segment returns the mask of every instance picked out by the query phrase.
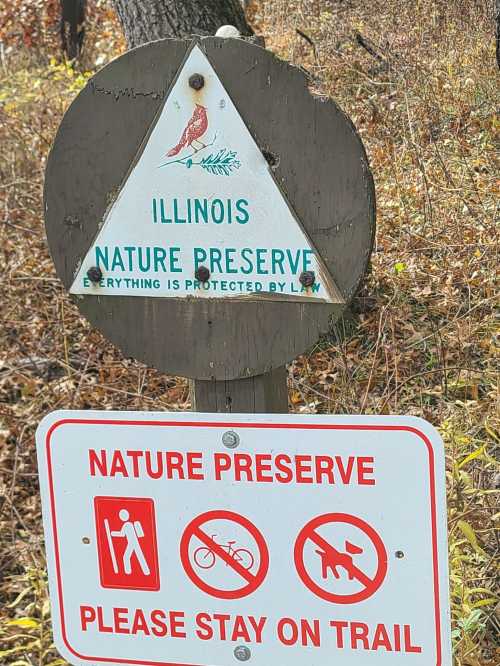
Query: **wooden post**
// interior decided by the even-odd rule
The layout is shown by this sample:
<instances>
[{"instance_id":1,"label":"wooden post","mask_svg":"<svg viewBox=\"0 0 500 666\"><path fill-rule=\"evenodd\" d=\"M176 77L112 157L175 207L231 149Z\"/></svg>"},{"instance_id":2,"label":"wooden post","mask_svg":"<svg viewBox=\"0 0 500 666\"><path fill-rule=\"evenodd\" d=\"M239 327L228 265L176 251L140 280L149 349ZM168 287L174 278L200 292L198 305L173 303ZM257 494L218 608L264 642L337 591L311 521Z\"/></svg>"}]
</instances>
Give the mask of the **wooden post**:
<instances>
[{"instance_id":1,"label":"wooden post","mask_svg":"<svg viewBox=\"0 0 500 666\"><path fill-rule=\"evenodd\" d=\"M248 378L228 381L219 381L191 380L190 384L191 404L192 411L199 412L245 413L288 413L287 371L285 366L281 366L270 372ZM215 35L223 37L234 37L239 35L238 28L234 28L235 35L229 32L232 26L222 26Z\"/></svg>"},{"instance_id":2,"label":"wooden post","mask_svg":"<svg viewBox=\"0 0 500 666\"><path fill-rule=\"evenodd\" d=\"M268 373L248 378L228 381L221 381L191 380L190 387L192 410L199 412L260 413L288 413L287 370L282 366Z\"/></svg>"}]
</instances>

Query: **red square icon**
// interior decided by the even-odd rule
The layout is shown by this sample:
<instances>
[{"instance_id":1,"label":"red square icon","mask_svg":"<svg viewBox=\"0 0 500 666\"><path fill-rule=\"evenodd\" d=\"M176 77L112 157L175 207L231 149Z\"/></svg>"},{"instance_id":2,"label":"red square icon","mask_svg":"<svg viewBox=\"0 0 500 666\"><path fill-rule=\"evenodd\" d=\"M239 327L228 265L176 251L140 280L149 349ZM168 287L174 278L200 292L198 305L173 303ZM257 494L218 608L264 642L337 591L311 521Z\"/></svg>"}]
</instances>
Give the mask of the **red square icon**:
<instances>
[{"instance_id":1,"label":"red square icon","mask_svg":"<svg viewBox=\"0 0 500 666\"><path fill-rule=\"evenodd\" d=\"M98 555L101 585L105 588L112 588L157 591L160 587L154 501L148 498L112 497L95 497L94 502Z\"/></svg>"}]
</instances>

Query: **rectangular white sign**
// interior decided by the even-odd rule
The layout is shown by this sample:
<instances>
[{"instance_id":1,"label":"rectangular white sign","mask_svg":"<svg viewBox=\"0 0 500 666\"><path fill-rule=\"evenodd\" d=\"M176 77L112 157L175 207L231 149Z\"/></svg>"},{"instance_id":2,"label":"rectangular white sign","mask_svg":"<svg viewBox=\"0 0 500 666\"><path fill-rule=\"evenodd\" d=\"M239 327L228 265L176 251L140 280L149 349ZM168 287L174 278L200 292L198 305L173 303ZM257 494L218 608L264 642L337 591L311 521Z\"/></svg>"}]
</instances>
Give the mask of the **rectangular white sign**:
<instances>
[{"instance_id":1,"label":"rectangular white sign","mask_svg":"<svg viewBox=\"0 0 500 666\"><path fill-rule=\"evenodd\" d=\"M246 661L253 666L361 666L451 666L443 444L437 432L425 421L411 417L379 416L216 415L185 413L62 411L47 415L36 432L55 642L62 655L73 664L133 664L153 666L231 666Z\"/></svg>"}]
</instances>

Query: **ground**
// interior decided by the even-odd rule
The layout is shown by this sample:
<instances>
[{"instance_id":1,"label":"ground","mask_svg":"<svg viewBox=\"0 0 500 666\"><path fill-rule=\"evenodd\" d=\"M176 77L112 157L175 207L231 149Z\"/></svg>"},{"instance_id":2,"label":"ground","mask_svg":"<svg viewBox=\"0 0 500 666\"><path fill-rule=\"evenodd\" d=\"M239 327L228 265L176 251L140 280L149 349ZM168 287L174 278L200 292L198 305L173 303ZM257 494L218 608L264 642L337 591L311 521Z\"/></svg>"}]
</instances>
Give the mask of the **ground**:
<instances>
[{"instance_id":1,"label":"ground","mask_svg":"<svg viewBox=\"0 0 500 666\"><path fill-rule=\"evenodd\" d=\"M499 73L496 67L492 3L487 0L344 1L310 0L253 0L248 11L257 33L264 35L267 48L309 72L312 94L331 95L353 120L365 144L375 179L377 198L377 236L368 277L345 318L332 327L332 333L288 367L290 410L301 413L398 413L422 416L438 427L446 443L451 587L454 653L456 666L485 666L499 663L500 652L494 640L500 628L498 587L499 437L497 370L499 331L495 318L498 253L498 135ZM55 275L45 240L42 210L42 183L47 154L63 111L92 73L125 48L117 24L105 1L92 1L83 62L73 68L60 59L53 20L54 1L34 13L29 10L40 2L2 4L0 30L1 247L0 464L0 525L2 545L0 559L0 661L7 666L64 664L52 646L33 432L44 413L61 408L182 410L190 407L186 381L160 374L124 357L79 317Z\"/></svg>"}]
</instances>

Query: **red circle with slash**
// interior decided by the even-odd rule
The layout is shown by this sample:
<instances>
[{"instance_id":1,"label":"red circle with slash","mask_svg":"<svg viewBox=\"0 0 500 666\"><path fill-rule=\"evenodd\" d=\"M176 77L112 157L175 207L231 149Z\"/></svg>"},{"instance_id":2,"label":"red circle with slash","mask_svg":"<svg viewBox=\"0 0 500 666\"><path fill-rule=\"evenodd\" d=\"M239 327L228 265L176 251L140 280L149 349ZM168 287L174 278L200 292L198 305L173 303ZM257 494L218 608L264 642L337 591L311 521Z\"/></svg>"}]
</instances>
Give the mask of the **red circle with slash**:
<instances>
[{"instance_id":1,"label":"red circle with slash","mask_svg":"<svg viewBox=\"0 0 500 666\"><path fill-rule=\"evenodd\" d=\"M243 516L234 512L222 510L215 510L201 514L189 523L183 534L180 545L180 555L183 566L190 580L203 591L212 596L223 599L237 599L247 596L255 591L262 583L266 577L269 565L269 555L267 546L262 534L252 522ZM242 565L211 538L203 528L204 524L210 521L221 519L236 523L248 531L257 545L259 554L259 565L257 571L253 573ZM193 536L202 542L206 548L211 551L227 565L233 569L246 583L240 587L232 590L227 590L214 587L206 582L193 568L189 552L189 547Z\"/></svg>"},{"instance_id":2,"label":"red circle with slash","mask_svg":"<svg viewBox=\"0 0 500 666\"><path fill-rule=\"evenodd\" d=\"M387 552L380 536L370 525L358 517L341 513L329 513L315 518L305 525L297 537L294 550L295 565L300 578L307 588L319 597L332 603L349 604L360 602L370 597L378 590L385 578L387 570ZM347 554L340 553L332 546L317 532L317 528L333 523L345 523L358 528L369 538L376 551L378 561L375 576L371 578L355 565ZM312 579L307 570L304 561L304 548L308 540L310 540L338 563L337 565L347 569L350 578L355 579L364 586L362 590L351 594L336 594L320 586Z\"/></svg>"}]
</instances>

